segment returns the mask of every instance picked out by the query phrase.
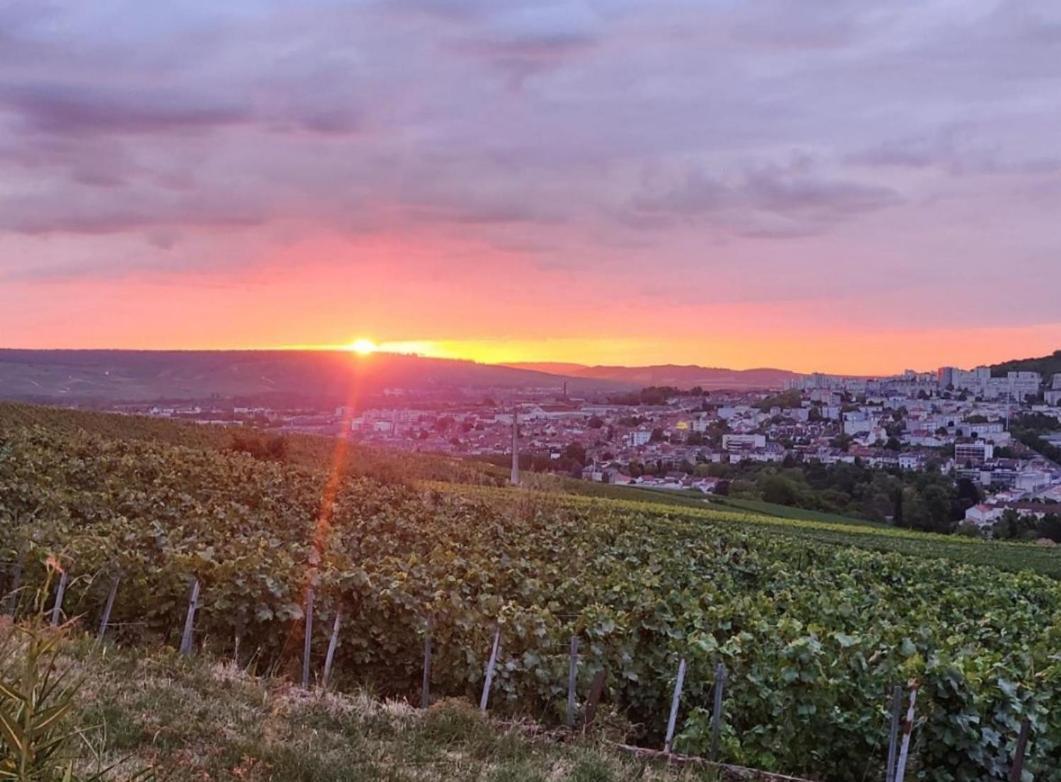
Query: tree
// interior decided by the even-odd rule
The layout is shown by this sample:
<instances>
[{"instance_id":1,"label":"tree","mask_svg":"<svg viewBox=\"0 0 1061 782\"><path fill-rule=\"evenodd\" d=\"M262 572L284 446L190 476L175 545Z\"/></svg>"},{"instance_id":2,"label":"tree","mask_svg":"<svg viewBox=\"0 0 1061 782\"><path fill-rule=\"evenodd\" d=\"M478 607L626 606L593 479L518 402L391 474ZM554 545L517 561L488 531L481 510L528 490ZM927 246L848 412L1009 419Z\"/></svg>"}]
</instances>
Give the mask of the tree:
<instances>
[{"instance_id":1,"label":"tree","mask_svg":"<svg viewBox=\"0 0 1061 782\"><path fill-rule=\"evenodd\" d=\"M1034 518L1022 516L1014 508L1007 508L995 523L993 532L996 538L1005 539L1017 539L1033 537L1038 526Z\"/></svg>"},{"instance_id":2,"label":"tree","mask_svg":"<svg viewBox=\"0 0 1061 782\"><path fill-rule=\"evenodd\" d=\"M938 532L951 532L954 526L951 516L951 493L943 486L939 484L932 484L925 489L922 495L928 518L928 530Z\"/></svg>"},{"instance_id":3,"label":"tree","mask_svg":"<svg viewBox=\"0 0 1061 782\"><path fill-rule=\"evenodd\" d=\"M1061 543L1061 515L1054 513L1046 513L1039 522L1038 527L1038 535L1056 542Z\"/></svg>"},{"instance_id":4,"label":"tree","mask_svg":"<svg viewBox=\"0 0 1061 782\"><path fill-rule=\"evenodd\" d=\"M791 505L795 503L796 495L790 483L779 476L772 476L764 482L762 491L764 501L776 504L785 505Z\"/></svg>"},{"instance_id":5,"label":"tree","mask_svg":"<svg viewBox=\"0 0 1061 782\"><path fill-rule=\"evenodd\" d=\"M853 440L852 436L845 434L840 434L831 441L831 446L845 452L847 452Z\"/></svg>"},{"instance_id":6,"label":"tree","mask_svg":"<svg viewBox=\"0 0 1061 782\"><path fill-rule=\"evenodd\" d=\"M589 428L594 429L599 429L603 427L604 423L603 419L596 415L594 415L589 418L588 424Z\"/></svg>"},{"instance_id":7,"label":"tree","mask_svg":"<svg viewBox=\"0 0 1061 782\"><path fill-rule=\"evenodd\" d=\"M982 501L982 493L975 483L967 478L961 478L957 481L956 502L957 511L955 515L959 518L964 518L964 514L967 509L974 506Z\"/></svg>"},{"instance_id":8,"label":"tree","mask_svg":"<svg viewBox=\"0 0 1061 782\"><path fill-rule=\"evenodd\" d=\"M576 442L572 442L563 450L563 457L584 466L586 462L586 454L584 446L580 443Z\"/></svg>"}]
</instances>

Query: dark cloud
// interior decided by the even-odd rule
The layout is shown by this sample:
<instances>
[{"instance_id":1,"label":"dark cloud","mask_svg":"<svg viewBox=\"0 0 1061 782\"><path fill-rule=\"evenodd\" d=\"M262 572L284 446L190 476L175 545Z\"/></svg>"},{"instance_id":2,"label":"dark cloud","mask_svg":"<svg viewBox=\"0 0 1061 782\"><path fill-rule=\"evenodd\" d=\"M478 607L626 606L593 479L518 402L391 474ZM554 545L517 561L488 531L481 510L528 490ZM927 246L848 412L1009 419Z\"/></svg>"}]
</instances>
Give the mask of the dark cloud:
<instances>
[{"instance_id":1,"label":"dark cloud","mask_svg":"<svg viewBox=\"0 0 1061 782\"><path fill-rule=\"evenodd\" d=\"M216 100L199 94L179 93L139 88L106 88L65 83L0 84L0 105L19 114L33 131L73 135L127 133L150 133L204 129L247 121L251 115L249 108L232 101Z\"/></svg>"},{"instance_id":2,"label":"dark cloud","mask_svg":"<svg viewBox=\"0 0 1061 782\"><path fill-rule=\"evenodd\" d=\"M823 231L833 224L849 219L860 213L874 211L901 204L903 197L891 188L849 180L831 178L807 169L806 163L765 167L745 171L734 177L714 176L698 167L690 168L672 185L634 196L626 222L633 226L661 227L671 224L674 219L703 220L737 234L750 237L768 237L813 235Z\"/></svg>"},{"instance_id":3,"label":"dark cloud","mask_svg":"<svg viewBox=\"0 0 1061 782\"><path fill-rule=\"evenodd\" d=\"M1028 157L1009 155L999 144L989 145L976 140L975 130L945 127L934 133L900 139L889 139L847 157L850 162L862 165L887 168L938 169L954 176L972 175L1037 174L1053 174L1061 169L1061 157Z\"/></svg>"}]
</instances>

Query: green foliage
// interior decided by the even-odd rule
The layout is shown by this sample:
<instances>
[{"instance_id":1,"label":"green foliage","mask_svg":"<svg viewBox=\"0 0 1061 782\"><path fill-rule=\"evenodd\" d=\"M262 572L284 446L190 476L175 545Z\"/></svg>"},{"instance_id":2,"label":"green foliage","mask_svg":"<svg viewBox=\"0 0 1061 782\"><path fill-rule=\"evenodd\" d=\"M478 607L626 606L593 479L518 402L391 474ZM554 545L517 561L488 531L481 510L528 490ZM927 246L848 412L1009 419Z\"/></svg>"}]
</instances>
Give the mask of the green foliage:
<instances>
[{"instance_id":1,"label":"green foliage","mask_svg":"<svg viewBox=\"0 0 1061 782\"><path fill-rule=\"evenodd\" d=\"M887 522L923 531L947 533L954 530L967 508L980 500L975 487L955 483L951 478L931 469L923 472L871 469L855 464L824 465L811 462L799 466L790 465L780 469L773 465L745 464L727 466L726 475L740 481L737 493L744 498L774 504L877 522Z\"/></svg>"},{"instance_id":2,"label":"green foliage","mask_svg":"<svg viewBox=\"0 0 1061 782\"><path fill-rule=\"evenodd\" d=\"M0 648L0 779L23 782L67 779L72 772L72 761L68 759L68 746L78 740L70 731L67 718L73 707L73 695L76 687L64 686L63 677L57 670L55 639L46 635L43 629L31 625L11 627Z\"/></svg>"},{"instance_id":3,"label":"green foliage","mask_svg":"<svg viewBox=\"0 0 1061 782\"><path fill-rule=\"evenodd\" d=\"M108 778L108 768L86 775L75 771L75 761L85 739L83 731L73 722L75 700L81 685L79 681L71 681L69 668L60 669L59 648L63 630L45 627L43 621L43 596L48 592L46 587L38 593L37 613L25 622L0 627L0 780L15 782L100 782ZM144 772L133 777L140 780L146 776ZM51 583L50 572L44 587Z\"/></svg>"},{"instance_id":4,"label":"green foliage","mask_svg":"<svg viewBox=\"0 0 1061 782\"><path fill-rule=\"evenodd\" d=\"M708 704L715 663L724 662L729 674L723 759L835 781L880 776L887 736L884 696L892 683L917 678L923 685L913 762L926 782L999 778L1022 714L1034 721L1028 764L1047 780L1061 746L1061 723L1049 717L1061 708L1061 583L1038 575L963 564L978 561L1057 570L1057 554L1029 546L926 535L906 530L487 487L384 482L215 451L30 427L0 433L0 527L9 533L4 544L32 562L60 552L75 575L122 573L114 636L124 642L173 641L185 613L188 577L196 575L204 587L196 634L208 649L230 656L235 634L262 669L281 668L297 656L305 588L312 577L317 594L313 668L318 671L334 611L343 611L343 639L336 658L336 686L366 685L383 694L413 697L419 687L421 639L428 616L432 619L435 651L433 690L438 696L475 696L495 621L502 625L502 654L490 707L557 720L563 712L568 642L573 633L582 639L581 693L597 670L608 670L610 700L656 742L665 722L676 661L687 658L686 704ZM98 617L109 578L74 578L67 593L70 611ZM694 718L682 734L691 747L704 741Z\"/></svg>"}]
</instances>

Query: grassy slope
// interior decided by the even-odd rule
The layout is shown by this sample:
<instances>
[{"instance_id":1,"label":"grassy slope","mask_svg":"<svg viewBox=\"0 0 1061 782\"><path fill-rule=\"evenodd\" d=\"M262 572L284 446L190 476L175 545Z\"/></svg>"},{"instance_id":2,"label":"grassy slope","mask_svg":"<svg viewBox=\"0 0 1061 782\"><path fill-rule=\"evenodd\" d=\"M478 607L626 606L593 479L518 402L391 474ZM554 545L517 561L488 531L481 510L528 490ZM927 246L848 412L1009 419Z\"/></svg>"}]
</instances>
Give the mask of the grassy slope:
<instances>
[{"instance_id":1,"label":"grassy slope","mask_svg":"<svg viewBox=\"0 0 1061 782\"><path fill-rule=\"evenodd\" d=\"M781 505L758 500L723 497L711 498L711 504L725 508L730 508L783 518L797 519L854 525L863 525L880 528L888 528L889 525L877 522L843 516L838 514Z\"/></svg>"},{"instance_id":2,"label":"grassy slope","mask_svg":"<svg viewBox=\"0 0 1061 782\"><path fill-rule=\"evenodd\" d=\"M727 500L731 511L681 493L593 483L544 475L527 476L533 488L553 494L566 494L573 500L631 503L646 512L664 515L680 515L702 521L751 525L767 533L790 535L828 545L847 545L920 557L937 557L965 563L992 566L1008 570L1030 570L1061 579L1061 547L1049 548L1032 544L992 542L899 529L864 521L748 501ZM0 402L0 427L38 424L68 432L84 430L110 438L157 441L213 450L226 449L233 437L230 429L144 417L96 413ZM469 492L468 486L456 487L451 484L503 485L507 475L502 469L476 461L351 446L346 453L346 469L370 475L443 482L434 485L448 491ZM288 461L315 470L330 465L335 453L335 440L326 437L290 435Z\"/></svg>"},{"instance_id":3,"label":"grassy slope","mask_svg":"<svg viewBox=\"0 0 1061 782\"><path fill-rule=\"evenodd\" d=\"M424 713L403 702L381 702L366 696L301 690L282 680L253 677L229 664L200 659L188 661L165 649L151 652L121 650L107 645L103 654L90 640L69 642L66 655L86 681L79 696L79 723L95 728L87 733L90 743L105 741L104 764L120 761L120 773L150 767L168 782L240 780L244 782L418 781L443 779L524 782L552 780L603 782L626 780L713 780L712 771L647 766L612 750L599 735L562 743L533 735L526 729L485 719L467 701L442 701ZM82 762L93 765L92 753L85 747Z\"/></svg>"}]
</instances>

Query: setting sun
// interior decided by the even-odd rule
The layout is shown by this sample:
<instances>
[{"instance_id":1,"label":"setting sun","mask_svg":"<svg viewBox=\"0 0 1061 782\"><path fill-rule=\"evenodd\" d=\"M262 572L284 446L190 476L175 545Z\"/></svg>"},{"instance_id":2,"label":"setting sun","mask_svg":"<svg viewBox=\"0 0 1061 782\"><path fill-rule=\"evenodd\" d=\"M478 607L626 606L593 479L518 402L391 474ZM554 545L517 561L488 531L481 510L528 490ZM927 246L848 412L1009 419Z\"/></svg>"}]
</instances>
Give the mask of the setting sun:
<instances>
[{"instance_id":1,"label":"setting sun","mask_svg":"<svg viewBox=\"0 0 1061 782\"><path fill-rule=\"evenodd\" d=\"M348 347L348 349L361 355L368 355L378 351L378 346L372 340L365 338L360 338L352 342Z\"/></svg>"}]
</instances>

